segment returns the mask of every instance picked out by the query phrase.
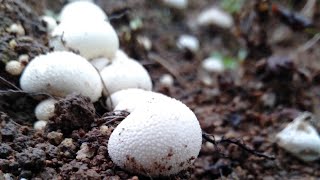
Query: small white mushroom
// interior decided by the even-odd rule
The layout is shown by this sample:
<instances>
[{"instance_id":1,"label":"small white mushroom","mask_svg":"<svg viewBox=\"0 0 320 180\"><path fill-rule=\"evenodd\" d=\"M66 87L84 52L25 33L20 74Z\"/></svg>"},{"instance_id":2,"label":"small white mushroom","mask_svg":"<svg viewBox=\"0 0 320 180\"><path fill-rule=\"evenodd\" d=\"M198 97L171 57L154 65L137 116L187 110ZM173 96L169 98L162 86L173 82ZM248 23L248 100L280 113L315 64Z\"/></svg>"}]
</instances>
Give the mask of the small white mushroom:
<instances>
[{"instance_id":1,"label":"small white mushroom","mask_svg":"<svg viewBox=\"0 0 320 180\"><path fill-rule=\"evenodd\" d=\"M110 64L110 60L104 57L99 57L101 58L97 58L90 61L90 62L99 72L105 67L109 64Z\"/></svg>"},{"instance_id":2,"label":"small white mushroom","mask_svg":"<svg viewBox=\"0 0 320 180\"><path fill-rule=\"evenodd\" d=\"M59 18L61 22L67 22L71 23L75 21L84 22L85 20L85 24L88 21L104 21L108 20L108 18L104 11L98 6L93 3L94 2L86 1L74 1L76 2L67 3L69 4L65 5L60 13L60 17Z\"/></svg>"},{"instance_id":3,"label":"small white mushroom","mask_svg":"<svg viewBox=\"0 0 320 180\"><path fill-rule=\"evenodd\" d=\"M48 122L43 120L39 120L35 122L33 126L35 130L43 130L45 127L47 123Z\"/></svg>"},{"instance_id":4,"label":"small white mushroom","mask_svg":"<svg viewBox=\"0 0 320 180\"><path fill-rule=\"evenodd\" d=\"M163 85L168 87L172 86L174 82L174 77L173 79L172 75L168 74L165 74L161 76L159 82Z\"/></svg>"},{"instance_id":5,"label":"small white mushroom","mask_svg":"<svg viewBox=\"0 0 320 180\"><path fill-rule=\"evenodd\" d=\"M109 94L111 94L117 91L130 88L139 88L147 90L151 90L152 88L152 82L150 77L146 69L138 62L134 60L125 58L116 60L112 61L112 63L104 68L101 72L100 74L103 81L107 88Z\"/></svg>"},{"instance_id":6,"label":"small white mushroom","mask_svg":"<svg viewBox=\"0 0 320 180\"><path fill-rule=\"evenodd\" d=\"M111 95L106 101L107 106L112 110L117 111L125 110L126 111L131 112L137 107L144 103L145 103L145 101L151 98L161 98L165 95L163 95L159 93L155 93L151 91L148 91L140 89L132 88L128 88L130 89L126 89L118 91L112 94Z\"/></svg>"},{"instance_id":7,"label":"small white mushroom","mask_svg":"<svg viewBox=\"0 0 320 180\"><path fill-rule=\"evenodd\" d=\"M154 177L161 176L168 176L179 172L189 167L198 155L201 147L202 139L201 129L198 120L192 111L185 105L179 101L161 94L149 91L145 91L148 98L141 100L144 101L131 111L131 112L115 129L111 135L108 144L108 153L114 163L123 168L129 171ZM135 90L140 97L143 90Z\"/></svg>"},{"instance_id":8,"label":"small white mushroom","mask_svg":"<svg viewBox=\"0 0 320 180\"><path fill-rule=\"evenodd\" d=\"M304 161L312 161L316 160L320 158L320 137L317 131L311 124L308 120L310 117L310 113L303 113L293 120L293 122L289 123L286 128L284 128L281 132L276 135L278 145L294 155L295 156Z\"/></svg>"},{"instance_id":9,"label":"small white mushroom","mask_svg":"<svg viewBox=\"0 0 320 180\"><path fill-rule=\"evenodd\" d=\"M56 104L57 100L50 98L45 100L44 100L37 105L35 109L35 115L38 120L43 120L48 121L54 114L55 106L55 102Z\"/></svg>"},{"instance_id":10,"label":"small white mushroom","mask_svg":"<svg viewBox=\"0 0 320 180\"><path fill-rule=\"evenodd\" d=\"M188 0L163 0L163 3L169 7L175 8L178 9L183 9L187 8L188 4Z\"/></svg>"},{"instance_id":11,"label":"small white mushroom","mask_svg":"<svg viewBox=\"0 0 320 180\"><path fill-rule=\"evenodd\" d=\"M49 53L45 55L40 55L36 57L28 64L23 73L20 79L20 84L22 89L27 92L37 92L48 93L54 96L64 97L69 94L74 93L79 93L84 96L88 97L94 102L98 100L102 93L102 84L99 73L97 71L87 60L80 56L70 52L65 52L55 52Z\"/></svg>"},{"instance_id":12,"label":"small white mushroom","mask_svg":"<svg viewBox=\"0 0 320 180\"><path fill-rule=\"evenodd\" d=\"M232 27L234 23L233 19L231 15L216 7L212 7L212 8L205 10L199 14L198 18L197 19L197 24L203 26L214 25L221 28L228 29Z\"/></svg>"},{"instance_id":13,"label":"small white mushroom","mask_svg":"<svg viewBox=\"0 0 320 180\"><path fill-rule=\"evenodd\" d=\"M111 59L115 56L115 54L119 47L119 40L117 35L114 29L108 22L102 21L92 21L84 23L83 22L63 23L59 24L51 34L50 45L56 51L66 50L67 51L73 51L78 53L82 56L89 60L102 57L106 58Z\"/></svg>"},{"instance_id":14,"label":"small white mushroom","mask_svg":"<svg viewBox=\"0 0 320 180\"><path fill-rule=\"evenodd\" d=\"M23 35L25 34L25 30L21 24L19 24L13 23L15 24L11 24L10 27L6 29L8 31L6 32L14 33L18 35Z\"/></svg>"},{"instance_id":15,"label":"small white mushroom","mask_svg":"<svg viewBox=\"0 0 320 180\"><path fill-rule=\"evenodd\" d=\"M113 59L111 60L114 61L123 61L124 59L124 61L130 58L128 56L123 50L119 49L116 51L116 53Z\"/></svg>"},{"instance_id":16,"label":"small white mushroom","mask_svg":"<svg viewBox=\"0 0 320 180\"><path fill-rule=\"evenodd\" d=\"M208 72L213 73L220 73L224 71L225 69L224 65L221 59L213 57L210 57L202 61L202 65L201 63L203 69Z\"/></svg>"},{"instance_id":17,"label":"small white mushroom","mask_svg":"<svg viewBox=\"0 0 320 180\"><path fill-rule=\"evenodd\" d=\"M44 22L46 28L48 33L50 33L57 27L57 23L55 19L53 17L49 16L41 16L41 18L40 18L42 22Z\"/></svg>"},{"instance_id":18,"label":"small white mushroom","mask_svg":"<svg viewBox=\"0 0 320 180\"><path fill-rule=\"evenodd\" d=\"M181 35L177 41L177 46L178 48L183 50L186 49L191 51L192 52L197 52L199 49L199 41L195 36L187 35Z\"/></svg>"},{"instance_id":19,"label":"small white mushroom","mask_svg":"<svg viewBox=\"0 0 320 180\"><path fill-rule=\"evenodd\" d=\"M14 60L12 60L8 62L5 67L6 72L7 72L12 75L16 76L20 75L25 67L23 64L18 61Z\"/></svg>"}]
</instances>

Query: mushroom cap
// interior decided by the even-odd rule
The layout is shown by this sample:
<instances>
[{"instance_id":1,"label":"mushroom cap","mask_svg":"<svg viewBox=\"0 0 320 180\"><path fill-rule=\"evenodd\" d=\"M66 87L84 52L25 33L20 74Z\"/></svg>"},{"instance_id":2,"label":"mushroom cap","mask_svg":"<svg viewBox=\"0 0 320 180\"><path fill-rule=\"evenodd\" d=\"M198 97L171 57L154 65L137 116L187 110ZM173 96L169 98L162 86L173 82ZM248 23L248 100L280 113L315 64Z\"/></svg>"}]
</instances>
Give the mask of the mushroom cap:
<instances>
[{"instance_id":1,"label":"mushroom cap","mask_svg":"<svg viewBox=\"0 0 320 180\"><path fill-rule=\"evenodd\" d=\"M201 147L202 139L201 129L198 121L193 112L184 104L172 98L162 95L162 98L150 98L141 106L136 107L115 129L111 135L108 144L108 152L113 162L119 166L132 172L152 176L167 176L178 173L182 170L187 169L193 162L198 155Z\"/></svg>"},{"instance_id":2,"label":"mushroom cap","mask_svg":"<svg viewBox=\"0 0 320 180\"><path fill-rule=\"evenodd\" d=\"M102 21L91 21L86 23L80 22L71 22L63 23L59 24L51 34L50 45L56 51L62 50L78 52L82 56L89 60L97 58L104 57L111 59L115 56L115 54L119 47L119 40L117 35L114 29L108 22Z\"/></svg>"},{"instance_id":3,"label":"mushroom cap","mask_svg":"<svg viewBox=\"0 0 320 180\"><path fill-rule=\"evenodd\" d=\"M44 121L50 120L48 119L54 115L55 106L55 102L56 104L57 100L50 98L45 100L44 100L37 105L35 109L35 115L38 120L46 120Z\"/></svg>"},{"instance_id":4,"label":"mushroom cap","mask_svg":"<svg viewBox=\"0 0 320 180\"><path fill-rule=\"evenodd\" d=\"M104 57L99 57L101 58L97 58L90 61L90 62L99 72L105 67L109 64L110 64L110 60L109 59Z\"/></svg>"},{"instance_id":5,"label":"mushroom cap","mask_svg":"<svg viewBox=\"0 0 320 180\"><path fill-rule=\"evenodd\" d=\"M100 73L103 80L107 88L109 94L111 94L120 90L131 88L138 88L147 90L151 90L152 88L152 82L148 72L147 71L141 64L134 60L130 59L124 59L126 60L120 59L122 60L114 60L110 65L105 67Z\"/></svg>"},{"instance_id":6,"label":"mushroom cap","mask_svg":"<svg viewBox=\"0 0 320 180\"><path fill-rule=\"evenodd\" d=\"M39 120L35 122L33 126L34 129L37 130L44 130L45 126L47 125L47 121L41 120Z\"/></svg>"},{"instance_id":7,"label":"mushroom cap","mask_svg":"<svg viewBox=\"0 0 320 180\"><path fill-rule=\"evenodd\" d=\"M290 123L280 132L276 135L277 143L278 145L294 155L300 159L307 162L316 160L320 158L320 136L315 127L309 122L306 120L310 117L310 113L303 113L297 117Z\"/></svg>"},{"instance_id":8,"label":"mushroom cap","mask_svg":"<svg viewBox=\"0 0 320 180\"><path fill-rule=\"evenodd\" d=\"M20 79L20 84L22 89L27 92L37 92L48 93L54 96L64 97L65 96L72 93L79 93L84 96L88 97L94 102L98 100L102 93L102 84L99 73L97 71L87 60L80 56L70 52L65 52L55 52L49 53L45 55L40 55L36 57L28 64L23 73Z\"/></svg>"},{"instance_id":9,"label":"mushroom cap","mask_svg":"<svg viewBox=\"0 0 320 180\"><path fill-rule=\"evenodd\" d=\"M6 72L7 72L12 75L17 76L21 74L24 68L24 66L21 62L14 60L12 60L8 62L5 67Z\"/></svg>"},{"instance_id":10,"label":"mushroom cap","mask_svg":"<svg viewBox=\"0 0 320 180\"><path fill-rule=\"evenodd\" d=\"M60 13L60 14L59 18L61 22L68 22L72 23L74 21L103 21L108 20L108 18L105 12L98 6L92 2L88 1L77 1L69 3L68 4L64 6Z\"/></svg>"},{"instance_id":11,"label":"mushroom cap","mask_svg":"<svg viewBox=\"0 0 320 180\"><path fill-rule=\"evenodd\" d=\"M128 88L130 89L126 89L118 91L112 94L107 98L106 103L109 108L115 111L121 111L125 110L126 111L131 112L137 107L141 105L143 105L143 103L149 99L154 98L163 98L164 95L162 94L135 88Z\"/></svg>"}]
</instances>

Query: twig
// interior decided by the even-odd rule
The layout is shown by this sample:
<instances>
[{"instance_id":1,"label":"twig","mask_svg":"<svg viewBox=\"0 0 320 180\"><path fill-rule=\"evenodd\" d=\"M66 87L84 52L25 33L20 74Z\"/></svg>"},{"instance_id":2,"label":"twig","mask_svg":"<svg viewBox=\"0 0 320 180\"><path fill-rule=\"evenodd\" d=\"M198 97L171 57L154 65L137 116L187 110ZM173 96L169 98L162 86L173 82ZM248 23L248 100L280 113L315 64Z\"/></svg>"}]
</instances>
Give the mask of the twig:
<instances>
[{"instance_id":1,"label":"twig","mask_svg":"<svg viewBox=\"0 0 320 180\"><path fill-rule=\"evenodd\" d=\"M16 86L12 83L7 80L1 76L0 75L0 80L7 84L11 86L17 90L22 90Z\"/></svg>"},{"instance_id":2,"label":"twig","mask_svg":"<svg viewBox=\"0 0 320 180\"><path fill-rule=\"evenodd\" d=\"M224 138L223 136L221 140L215 140L213 135L208 134L206 133L202 133L202 137L207 141L213 143L216 147L218 144L225 143L234 144L238 146L242 149L256 156L261 157L272 160L275 160L275 157L271 156L258 152L255 150L249 147L239 140L238 139Z\"/></svg>"},{"instance_id":3,"label":"twig","mask_svg":"<svg viewBox=\"0 0 320 180\"><path fill-rule=\"evenodd\" d=\"M182 79L180 75L177 70L178 69L176 69L171 65L173 64L171 64L160 56L154 53L149 53L148 56L148 58L157 62L158 63L164 68L171 74L175 77L179 84L183 87L185 87L186 83L184 79Z\"/></svg>"},{"instance_id":4,"label":"twig","mask_svg":"<svg viewBox=\"0 0 320 180\"><path fill-rule=\"evenodd\" d=\"M128 8L125 8L123 9L119 12L111 14L108 18L109 21L111 21L115 19L119 19L128 14L130 14L128 13L132 10Z\"/></svg>"},{"instance_id":5,"label":"twig","mask_svg":"<svg viewBox=\"0 0 320 180\"><path fill-rule=\"evenodd\" d=\"M320 39L320 33L316 33L318 34L315 34L312 38L302 45L298 47L297 51L296 52L296 53L300 53L305 51L309 49L317 43Z\"/></svg>"}]
</instances>

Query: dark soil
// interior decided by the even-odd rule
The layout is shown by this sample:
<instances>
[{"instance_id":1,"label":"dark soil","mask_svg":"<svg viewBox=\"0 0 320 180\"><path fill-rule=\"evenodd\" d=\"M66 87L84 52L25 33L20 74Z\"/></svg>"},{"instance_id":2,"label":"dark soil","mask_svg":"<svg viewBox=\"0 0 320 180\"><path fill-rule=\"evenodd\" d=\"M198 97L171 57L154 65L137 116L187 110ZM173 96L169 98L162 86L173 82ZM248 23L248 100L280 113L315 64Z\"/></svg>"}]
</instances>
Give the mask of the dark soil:
<instances>
[{"instance_id":1,"label":"dark soil","mask_svg":"<svg viewBox=\"0 0 320 180\"><path fill-rule=\"evenodd\" d=\"M234 29L228 31L213 27L203 27L191 28L189 25L199 12L208 7L217 4L217 1L191 0L187 9L182 11L168 8L159 1L135 0L112 0L108 1L99 0L95 1L106 11L120 38L122 48L129 56L139 60L150 72L154 85L154 91L160 92L183 101L194 111L204 132L214 135L216 139L227 138L236 138L248 146L266 154L277 157L273 160L257 157L232 144L219 144L218 148L204 140L200 154L193 167L174 176L163 179L262 179L266 180L279 179L320 179L320 160L310 163L302 162L276 145L274 138L276 133L282 129L301 112L310 111L319 117L320 93L320 50L319 40L306 49L309 41L319 30L320 6L318 2L313 20L313 31L307 31L308 22L301 22L272 11L268 1L251 1L245 4L241 11L235 14L236 25ZM27 94L19 90L19 78L8 74L3 70L7 61L18 58L22 54L28 54L31 59L37 55L48 52L48 37L45 31L45 25L38 19L47 8L57 12L66 1L38 1L0 0L0 143L0 179L12 179L150 179L139 175L129 173L114 165L107 153L108 138L115 127L128 114L124 112L118 113L108 112L102 100L93 105L86 97L71 95L56 102L55 116L51 119L45 131L35 131L32 125L36 120L33 112L36 104L47 95ZM215 84L209 85L203 84L199 74L201 61L209 56L213 52L219 52L234 58L240 49L247 49L248 56L238 67L219 74L212 74ZM180 34L192 34L198 37L202 48L196 53L180 50L176 46L176 40ZM290 29L293 34L288 40L275 43L270 40L275 29L280 26L284 26ZM274 1L298 13L306 1ZM25 35L9 33L5 29L13 23L21 24L25 30ZM174 86L165 86L158 81L164 73L170 73L175 79ZM152 48L147 50L139 40L140 37L148 37L152 43ZM130 22L141 18L143 25L137 29L130 28Z\"/></svg>"}]
</instances>

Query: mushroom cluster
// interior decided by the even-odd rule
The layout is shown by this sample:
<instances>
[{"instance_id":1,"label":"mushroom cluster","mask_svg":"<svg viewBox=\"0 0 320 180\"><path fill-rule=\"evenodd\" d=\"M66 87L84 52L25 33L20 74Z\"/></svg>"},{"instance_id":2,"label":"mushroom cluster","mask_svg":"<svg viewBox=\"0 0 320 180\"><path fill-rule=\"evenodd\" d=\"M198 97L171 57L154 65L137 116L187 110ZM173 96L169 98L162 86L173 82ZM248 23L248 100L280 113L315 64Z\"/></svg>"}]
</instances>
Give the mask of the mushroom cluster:
<instances>
[{"instance_id":1,"label":"mushroom cluster","mask_svg":"<svg viewBox=\"0 0 320 180\"><path fill-rule=\"evenodd\" d=\"M60 24L47 32L51 33L49 45L53 48L53 52L37 56L27 64L20 78L20 86L24 91L32 93L46 93L55 98L64 97L72 93L77 93L89 97L92 102L96 102L102 95L107 96L107 104L111 110L125 110L131 112L114 130L108 142L108 153L115 164L129 171L150 176L166 176L175 174L189 167L198 155L201 147L202 139L200 125L194 113L182 102L159 93L152 92L152 81L147 71L139 62L132 59L119 49L119 40L115 30L108 21L108 17L100 7L89 1L75 1L65 5L60 14ZM53 116L55 99L47 99L40 103L35 110L36 117L39 121L34 124L35 129L43 129L48 119Z\"/></svg>"}]
</instances>

